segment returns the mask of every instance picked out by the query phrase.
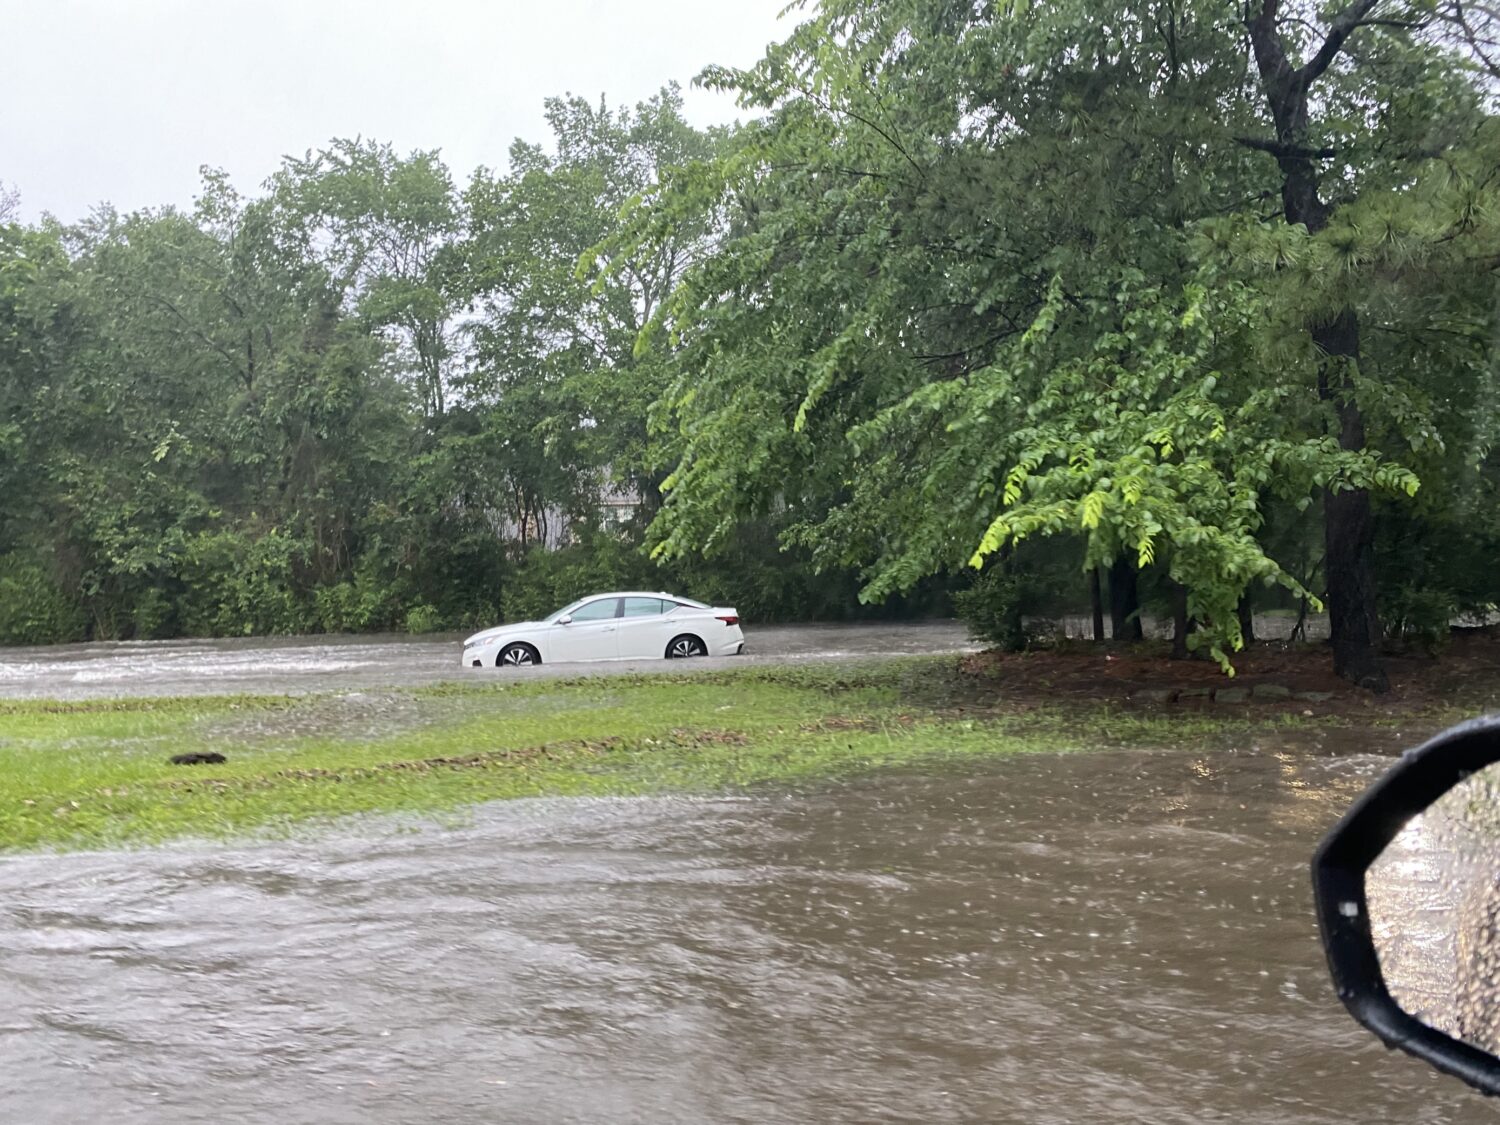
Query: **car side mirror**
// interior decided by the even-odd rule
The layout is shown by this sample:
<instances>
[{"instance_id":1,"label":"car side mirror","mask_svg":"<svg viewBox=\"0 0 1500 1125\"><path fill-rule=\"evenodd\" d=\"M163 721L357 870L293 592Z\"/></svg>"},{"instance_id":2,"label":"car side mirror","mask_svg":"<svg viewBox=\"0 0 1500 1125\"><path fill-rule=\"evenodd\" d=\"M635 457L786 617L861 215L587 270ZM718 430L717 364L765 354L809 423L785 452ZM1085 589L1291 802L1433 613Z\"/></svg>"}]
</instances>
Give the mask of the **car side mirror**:
<instances>
[{"instance_id":1,"label":"car side mirror","mask_svg":"<svg viewBox=\"0 0 1500 1125\"><path fill-rule=\"evenodd\" d=\"M1313 881L1321 935L1337 993L1354 1018L1392 1047L1399 1048L1491 1095L1500 1094L1500 764L1500 716L1458 725L1408 753L1362 796L1322 842L1313 860Z\"/></svg>"},{"instance_id":2,"label":"car side mirror","mask_svg":"<svg viewBox=\"0 0 1500 1125\"><path fill-rule=\"evenodd\" d=\"M573 619L571 614L565 615L559 618L556 623L565 626L571 624Z\"/></svg>"}]
</instances>

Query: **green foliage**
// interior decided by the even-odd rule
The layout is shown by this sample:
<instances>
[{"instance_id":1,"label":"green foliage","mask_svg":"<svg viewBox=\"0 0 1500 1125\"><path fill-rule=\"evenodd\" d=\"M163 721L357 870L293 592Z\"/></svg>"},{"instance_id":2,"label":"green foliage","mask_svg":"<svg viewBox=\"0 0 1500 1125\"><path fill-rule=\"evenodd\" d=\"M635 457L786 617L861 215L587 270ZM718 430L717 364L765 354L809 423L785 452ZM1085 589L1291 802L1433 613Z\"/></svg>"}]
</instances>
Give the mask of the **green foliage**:
<instances>
[{"instance_id":1,"label":"green foliage","mask_svg":"<svg viewBox=\"0 0 1500 1125\"><path fill-rule=\"evenodd\" d=\"M947 581L930 581L906 598L896 598L883 607L860 606L857 575L847 569L817 572L805 552L795 548L786 552L779 546L775 527L749 524L736 532L729 549L711 558L677 559L666 563L651 561L636 532L614 533L580 528L578 541L559 550L529 549L505 581L501 617L507 621L536 619L585 594L613 589L662 590L713 604L735 606L745 620L760 624L795 621L947 615L951 610Z\"/></svg>"},{"instance_id":2,"label":"green foliage","mask_svg":"<svg viewBox=\"0 0 1500 1125\"><path fill-rule=\"evenodd\" d=\"M637 337L679 281L688 262L704 252L711 236L710 215L684 215L661 240L609 259L609 274L595 278L580 272L579 260L598 261L589 251L618 230L620 208L655 187L663 170L704 157L723 141L719 134L696 131L683 120L681 95L673 86L633 108L614 109L577 98L551 98L545 103L553 151L518 141L511 149L509 174L477 173L464 196L473 233L463 249L472 298L481 314L472 329L473 363L463 383L478 431L464 439L466 454L483 468L494 506L523 528L549 507L571 514L588 514L604 491L622 488L655 505L662 460L647 425L650 408L672 375L672 363L662 356L638 357Z\"/></svg>"},{"instance_id":3,"label":"green foliage","mask_svg":"<svg viewBox=\"0 0 1500 1125\"><path fill-rule=\"evenodd\" d=\"M402 587L377 567L378 558L372 554L361 558L351 579L317 587L312 590L312 611L315 631L326 633L352 633L387 630L395 624L402 599Z\"/></svg>"},{"instance_id":4,"label":"green foliage","mask_svg":"<svg viewBox=\"0 0 1500 1125\"><path fill-rule=\"evenodd\" d=\"M0 557L0 644L47 644L83 639L86 619L82 606L76 598L70 597L52 581L40 566L10 556Z\"/></svg>"},{"instance_id":5,"label":"green foliage","mask_svg":"<svg viewBox=\"0 0 1500 1125\"><path fill-rule=\"evenodd\" d=\"M989 566L969 588L957 593L954 600L958 614L967 623L972 638L1006 652L1022 651L1030 644L1031 638L1023 621L1023 614L1026 610L1029 592L1025 575L1001 563Z\"/></svg>"},{"instance_id":6,"label":"green foliage","mask_svg":"<svg viewBox=\"0 0 1500 1125\"><path fill-rule=\"evenodd\" d=\"M442 618L437 609L428 605L422 604L413 607L407 611L404 623L405 632L415 635L437 632L442 628Z\"/></svg>"},{"instance_id":7,"label":"green foliage","mask_svg":"<svg viewBox=\"0 0 1500 1125\"><path fill-rule=\"evenodd\" d=\"M172 636L176 630L176 608L167 592L159 587L151 586L140 590L132 600L129 635L138 639L159 639Z\"/></svg>"},{"instance_id":8,"label":"green foliage","mask_svg":"<svg viewBox=\"0 0 1500 1125\"><path fill-rule=\"evenodd\" d=\"M820 564L864 567L864 597L876 603L932 574L977 565L1010 544L1083 535L1085 568L1123 557L1185 587L1201 641L1225 667L1241 640L1235 608L1250 587L1270 583L1318 601L1265 545L1266 514L1290 505L1310 519L1327 492L1414 497L1436 450L1474 425L1444 403L1473 396L1493 314L1486 261L1500 243L1494 162L1500 148L1470 73L1415 23L1360 30L1358 48L1321 76L1317 122L1262 145L1283 88L1264 86L1241 21L1217 2L953 6L930 0L828 0L749 71L709 70L705 79L767 113L714 158L685 167L645 200L607 250L620 254L660 244L681 218L721 208L728 233L716 253L695 265L641 336L641 348L669 348L681 361L656 416L675 464L652 536L662 559L721 550L741 523L783 510L792 518L786 537ZM1363 330L1358 363L1315 347L1314 335L1339 318ZM1265 7L1272 35L1294 54L1309 47L1310 16ZM1329 175L1274 159L1265 145L1333 149ZM1309 219L1265 213L1269 199L1311 199Z\"/></svg>"},{"instance_id":9,"label":"green foliage","mask_svg":"<svg viewBox=\"0 0 1500 1125\"><path fill-rule=\"evenodd\" d=\"M619 536L595 532L584 534L578 543L556 550L533 548L527 551L506 584L501 599L501 619L506 622L537 620L581 596L602 591L628 589L662 589L662 576L635 546Z\"/></svg>"},{"instance_id":10,"label":"green foliage","mask_svg":"<svg viewBox=\"0 0 1500 1125\"><path fill-rule=\"evenodd\" d=\"M272 528L265 533L249 535L226 531L201 535L187 543L180 577L184 589L179 601L182 631L189 636L265 635L295 633L301 629L309 616L296 588L295 569L305 563L309 545Z\"/></svg>"},{"instance_id":11,"label":"green foliage","mask_svg":"<svg viewBox=\"0 0 1500 1125\"><path fill-rule=\"evenodd\" d=\"M1493 562L1500 554L1500 510L1496 507L1494 481L1487 475L1462 482L1468 485L1444 496L1420 496L1417 504L1381 511L1374 550L1384 579L1380 591L1381 618L1388 636L1397 641L1433 650L1446 642L1449 624L1460 617L1482 622L1500 607L1500 575Z\"/></svg>"},{"instance_id":12,"label":"green foliage","mask_svg":"<svg viewBox=\"0 0 1500 1125\"><path fill-rule=\"evenodd\" d=\"M303 255L316 258L335 288L353 299L362 323L394 343L391 356L429 417L445 413L454 347L449 322L458 310L459 278L456 243L461 216L452 179L436 152L415 152L403 159L388 144L342 139L300 159L290 159L270 183L272 204L278 209L287 234Z\"/></svg>"}]
</instances>

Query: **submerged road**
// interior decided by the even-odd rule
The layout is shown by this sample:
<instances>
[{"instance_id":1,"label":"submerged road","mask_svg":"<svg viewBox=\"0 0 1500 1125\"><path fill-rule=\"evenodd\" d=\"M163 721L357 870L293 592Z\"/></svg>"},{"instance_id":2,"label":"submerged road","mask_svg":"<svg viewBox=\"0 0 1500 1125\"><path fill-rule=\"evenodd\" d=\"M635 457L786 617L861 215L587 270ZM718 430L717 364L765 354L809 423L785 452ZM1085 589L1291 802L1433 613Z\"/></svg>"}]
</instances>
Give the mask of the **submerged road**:
<instances>
[{"instance_id":1,"label":"submerged road","mask_svg":"<svg viewBox=\"0 0 1500 1125\"><path fill-rule=\"evenodd\" d=\"M741 666L907 654L936 654L975 650L962 623L941 622L746 627L746 654L740 657L678 661L626 661L546 665L533 669L473 670L460 666L463 634L415 638L396 635L113 642L27 648L0 648L0 698L78 699L135 696L223 694L287 694L493 680L497 677L538 678L670 670L675 673Z\"/></svg>"}]
</instances>

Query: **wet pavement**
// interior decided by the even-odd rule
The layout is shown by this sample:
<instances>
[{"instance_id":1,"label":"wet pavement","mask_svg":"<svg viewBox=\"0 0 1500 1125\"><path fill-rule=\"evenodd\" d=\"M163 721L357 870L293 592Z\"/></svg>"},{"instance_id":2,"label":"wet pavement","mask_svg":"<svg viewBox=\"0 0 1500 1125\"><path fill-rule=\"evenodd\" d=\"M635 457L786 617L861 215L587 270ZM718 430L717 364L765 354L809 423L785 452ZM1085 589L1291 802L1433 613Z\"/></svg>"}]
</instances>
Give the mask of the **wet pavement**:
<instances>
[{"instance_id":1,"label":"wet pavement","mask_svg":"<svg viewBox=\"0 0 1500 1125\"><path fill-rule=\"evenodd\" d=\"M464 827L369 819L287 843L0 859L0 1121L28 1123L381 1123L1026 1122L1476 1122L1493 1120L1493 1107L1458 1083L1381 1047L1350 1020L1330 992L1310 910L1307 861L1318 836L1391 759L1332 744L1295 750L1262 733L1220 750L1045 755L917 766L731 799L537 800L483 806Z\"/></svg>"},{"instance_id":2,"label":"wet pavement","mask_svg":"<svg viewBox=\"0 0 1500 1125\"><path fill-rule=\"evenodd\" d=\"M950 653L976 649L960 622L942 621L915 623L746 627L746 656L685 661L620 661L545 665L526 669L468 669L461 666L463 634L413 638L405 636L352 636L114 642L23 648L0 648L0 697L74 699L120 696L227 694L292 694L392 686L424 686L453 681L478 682L499 677L544 678L670 670L675 673L781 663L906 654Z\"/></svg>"}]
</instances>

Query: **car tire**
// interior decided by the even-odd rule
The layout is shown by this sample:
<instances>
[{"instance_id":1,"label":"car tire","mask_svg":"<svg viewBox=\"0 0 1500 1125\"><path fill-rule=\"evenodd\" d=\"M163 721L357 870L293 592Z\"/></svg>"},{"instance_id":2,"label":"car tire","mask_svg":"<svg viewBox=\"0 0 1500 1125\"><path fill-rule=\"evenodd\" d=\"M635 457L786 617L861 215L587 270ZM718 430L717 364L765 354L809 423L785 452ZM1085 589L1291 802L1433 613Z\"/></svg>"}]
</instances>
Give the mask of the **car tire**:
<instances>
[{"instance_id":1,"label":"car tire","mask_svg":"<svg viewBox=\"0 0 1500 1125\"><path fill-rule=\"evenodd\" d=\"M667 659L676 659L707 656L707 648L701 638L691 634L683 634L672 639L667 646L665 654Z\"/></svg>"},{"instance_id":2,"label":"car tire","mask_svg":"<svg viewBox=\"0 0 1500 1125\"><path fill-rule=\"evenodd\" d=\"M507 645L498 653L496 660L496 668L539 665L541 661L540 656L535 648L525 643L516 642Z\"/></svg>"}]
</instances>

